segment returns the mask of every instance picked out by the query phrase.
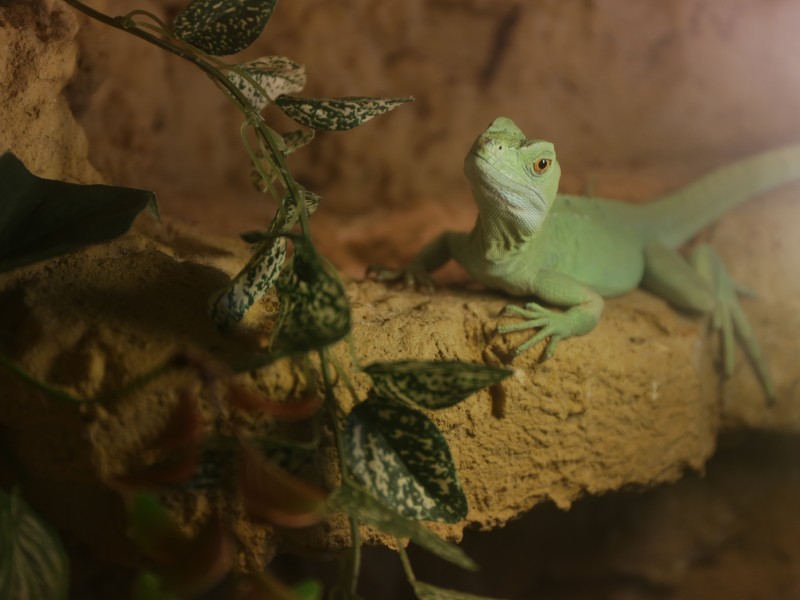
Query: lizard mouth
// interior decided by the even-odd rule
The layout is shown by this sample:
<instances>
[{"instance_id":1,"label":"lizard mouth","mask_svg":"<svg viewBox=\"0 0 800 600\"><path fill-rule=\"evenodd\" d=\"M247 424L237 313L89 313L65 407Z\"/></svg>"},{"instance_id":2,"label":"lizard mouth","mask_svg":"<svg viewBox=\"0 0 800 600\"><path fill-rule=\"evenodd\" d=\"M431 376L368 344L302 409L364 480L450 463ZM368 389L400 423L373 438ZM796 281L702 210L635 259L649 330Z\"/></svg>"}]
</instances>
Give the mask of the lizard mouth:
<instances>
[{"instance_id":1,"label":"lizard mouth","mask_svg":"<svg viewBox=\"0 0 800 600\"><path fill-rule=\"evenodd\" d=\"M547 210L547 204L540 190L533 186L529 186L508 176L499 165L497 160L493 161L471 149L467 155L465 163L465 170L469 179L481 184L494 192L491 196L501 200L511 210L533 210L538 212Z\"/></svg>"}]
</instances>

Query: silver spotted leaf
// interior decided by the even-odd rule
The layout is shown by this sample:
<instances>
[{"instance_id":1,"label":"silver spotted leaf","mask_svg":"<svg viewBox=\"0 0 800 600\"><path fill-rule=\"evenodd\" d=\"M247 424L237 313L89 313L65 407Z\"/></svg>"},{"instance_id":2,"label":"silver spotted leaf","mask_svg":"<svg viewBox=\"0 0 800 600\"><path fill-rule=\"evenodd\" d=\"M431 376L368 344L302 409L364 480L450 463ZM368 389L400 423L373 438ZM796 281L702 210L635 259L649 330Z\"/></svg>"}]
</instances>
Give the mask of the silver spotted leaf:
<instances>
[{"instance_id":1,"label":"silver spotted leaf","mask_svg":"<svg viewBox=\"0 0 800 600\"><path fill-rule=\"evenodd\" d=\"M275 284L280 298L280 311L272 337L271 350L276 353L291 354L320 349L341 339L349 333L351 328L351 315L349 302L339 279L327 269L307 239L296 239L293 258L284 268Z\"/></svg>"},{"instance_id":2,"label":"silver spotted leaf","mask_svg":"<svg viewBox=\"0 0 800 600\"><path fill-rule=\"evenodd\" d=\"M236 70L228 72L228 78L248 100L256 111L260 111L276 98L282 95L289 94L302 90L306 82L305 70L303 66L287 58L279 56L267 56L258 59L237 65Z\"/></svg>"},{"instance_id":3,"label":"silver spotted leaf","mask_svg":"<svg viewBox=\"0 0 800 600\"><path fill-rule=\"evenodd\" d=\"M413 588L418 600L496 600L485 596L480 596L438 587L419 581L412 582Z\"/></svg>"},{"instance_id":4,"label":"silver spotted leaf","mask_svg":"<svg viewBox=\"0 0 800 600\"><path fill-rule=\"evenodd\" d=\"M378 397L372 397L354 407L345 421L345 453L353 476L362 483L371 494L404 517L419 520L432 520L453 523L463 520L467 513L467 501L457 475L447 442L435 424L421 412L395 402Z\"/></svg>"},{"instance_id":5,"label":"silver spotted leaf","mask_svg":"<svg viewBox=\"0 0 800 600\"><path fill-rule=\"evenodd\" d=\"M455 405L482 388L496 384L511 375L513 371L477 364L454 361L419 361L409 360L403 361L373 363L363 369L372 380L377 395L401 401L413 405L429 409L439 409Z\"/></svg>"},{"instance_id":6,"label":"silver spotted leaf","mask_svg":"<svg viewBox=\"0 0 800 600\"><path fill-rule=\"evenodd\" d=\"M291 229L295 222L295 199L288 191L282 199L283 215L277 213L268 231L252 231L242 234L243 240L257 245L255 252L243 269L238 273L227 287L215 293L209 301L209 315L217 327L224 330L238 323L252 306L272 287L284 266L286 255L286 239L281 235ZM319 196L305 190L300 190L304 194L306 209L309 215L315 211L321 199Z\"/></svg>"},{"instance_id":7,"label":"silver spotted leaf","mask_svg":"<svg viewBox=\"0 0 800 600\"><path fill-rule=\"evenodd\" d=\"M0 598L35 600L67 600L69 585L69 569L67 556L56 534L36 515L15 490L10 495L0 490Z\"/></svg>"},{"instance_id":8,"label":"silver spotted leaf","mask_svg":"<svg viewBox=\"0 0 800 600\"><path fill-rule=\"evenodd\" d=\"M350 483L333 491L328 499L328 504L331 509L344 512L358 520L388 534L401 538L409 538L415 543L443 559L468 570L478 570L477 564L465 554L461 548L440 538L420 523L403 517L362 489Z\"/></svg>"},{"instance_id":9,"label":"silver spotted leaf","mask_svg":"<svg viewBox=\"0 0 800 600\"><path fill-rule=\"evenodd\" d=\"M373 118L391 110L399 105L413 100L413 98L385 98L347 97L331 99L311 98L303 98L284 95L275 100L276 105L289 117L301 124L316 130L339 131L352 129Z\"/></svg>"},{"instance_id":10,"label":"silver spotted leaf","mask_svg":"<svg viewBox=\"0 0 800 600\"><path fill-rule=\"evenodd\" d=\"M172 30L174 36L214 56L223 56L233 54L250 46L260 35L267 23L278 0L194 0L175 17Z\"/></svg>"},{"instance_id":11,"label":"silver spotted leaf","mask_svg":"<svg viewBox=\"0 0 800 600\"><path fill-rule=\"evenodd\" d=\"M252 306L271 288L285 262L286 252L286 238L267 235L257 248L256 251L244 267L234 278L229 285L216 293L209 300L209 315L216 326L220 329L226 329L238 323Z\"/></svg>"}]
</instances>

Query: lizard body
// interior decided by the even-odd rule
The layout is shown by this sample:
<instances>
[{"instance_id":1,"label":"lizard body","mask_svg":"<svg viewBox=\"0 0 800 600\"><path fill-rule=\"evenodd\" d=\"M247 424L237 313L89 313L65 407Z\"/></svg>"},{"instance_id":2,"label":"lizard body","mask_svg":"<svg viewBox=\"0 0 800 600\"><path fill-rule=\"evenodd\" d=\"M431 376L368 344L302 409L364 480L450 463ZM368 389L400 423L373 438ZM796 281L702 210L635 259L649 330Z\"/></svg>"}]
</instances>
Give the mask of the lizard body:
<instances>
[{"instance_id":1,"label":"lizard body","mask_svg":"<svg viewBox=\"0 0 800 600\"><path fill-rule=\"evenodd\" d=\"M760 154L722 168L673 193L642 206L607 199L557 194L560 169L552 143L528 139L509 118L499 117L478 137L465 158L464 169L480 212L472 232L445 232L427 245L407 267L397 270L373 269L379 280L405 279L409 283L432 283L428 275L453 258L478 282L516 297L534 297L564 310L556 312L531 301L523 307L509 304L503 313L522 318L520 322L498 326L498 331L539 330L515 351L516 355L547 339L543 359L551 356L560 340L592 331L602 314L603 298L620 295L641 285L681 308L713 316L714 325L721 330L724 371L729 375L733 369L734 336L738 336L770 400L774 399L775 389L760 349L736 297L745 290L729 278L722 262L710 246L700 245L687 262L677 249L728 210L751 197L800 177L800 144Z\"/></svg>"}]
</instances>

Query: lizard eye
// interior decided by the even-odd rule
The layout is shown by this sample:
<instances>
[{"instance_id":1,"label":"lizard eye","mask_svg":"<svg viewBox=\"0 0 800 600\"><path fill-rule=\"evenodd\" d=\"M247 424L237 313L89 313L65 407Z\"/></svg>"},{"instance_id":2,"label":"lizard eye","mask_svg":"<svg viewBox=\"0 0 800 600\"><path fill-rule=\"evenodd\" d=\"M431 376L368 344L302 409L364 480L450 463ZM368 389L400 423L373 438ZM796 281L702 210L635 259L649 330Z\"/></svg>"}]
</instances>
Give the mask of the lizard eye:
<instances>
[{"instance_id":1,"label":"lizard eye","mask_svg":"<svg viewBox=\"0 0 800 600\"><path fill-rule=\"evenodd\" d=\"M536 174L542 174L547 171L550 166L552 162L550 159L541 158L534 163L533 167Z\"/></svg>"}]
</instances>

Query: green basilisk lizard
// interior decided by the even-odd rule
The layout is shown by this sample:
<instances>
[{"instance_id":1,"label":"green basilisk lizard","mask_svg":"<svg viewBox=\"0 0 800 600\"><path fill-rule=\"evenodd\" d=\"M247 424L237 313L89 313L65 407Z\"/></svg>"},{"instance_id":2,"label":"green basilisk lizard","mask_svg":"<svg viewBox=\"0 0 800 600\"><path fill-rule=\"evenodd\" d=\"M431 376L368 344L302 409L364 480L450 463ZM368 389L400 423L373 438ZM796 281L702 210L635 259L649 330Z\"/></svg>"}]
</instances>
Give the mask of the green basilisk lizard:
<instances>
[{"instance_id":1,"label":"green basilisk lizard","mask_svg":"<svg viewBox=\"0 0 800 600\"><path fill-rule=\"evenodd\" d=\"M467 154L464 169L480 212L472 232L445 232L426 246L411 263L402 269L370 268L370 272L381 281L405 280L406 284L432 286L430 274L454 258L474 280L513 296L532 297L564 310L555 311L534 302L507 306L503 313L523 320L497 327L499 333L535 329L539 330L515 350L516 355L547 339L542 359L550 358L561 340L590 332L596 325L604 308L603 298L622 294L640 286L657 294L678 307L713 316L713 325L720 330L724 373L730 376L734 366L735 336L739 338L770 401L775 399L775 389L764 356L736 297L747 290L732 280L716 252L707 244L698 245L687 262L677 249L736 204L785 182L800 178L800 145L763 153L716 170L682 189L642 206L607 199L557 194L561 170L552 143L527 138L511 119L500 117L479 135Z\"/></svg>"}]
</instances>

